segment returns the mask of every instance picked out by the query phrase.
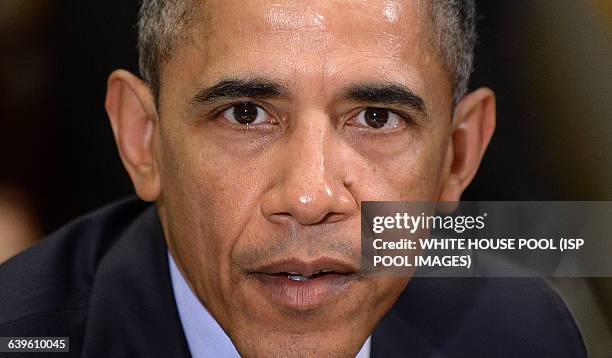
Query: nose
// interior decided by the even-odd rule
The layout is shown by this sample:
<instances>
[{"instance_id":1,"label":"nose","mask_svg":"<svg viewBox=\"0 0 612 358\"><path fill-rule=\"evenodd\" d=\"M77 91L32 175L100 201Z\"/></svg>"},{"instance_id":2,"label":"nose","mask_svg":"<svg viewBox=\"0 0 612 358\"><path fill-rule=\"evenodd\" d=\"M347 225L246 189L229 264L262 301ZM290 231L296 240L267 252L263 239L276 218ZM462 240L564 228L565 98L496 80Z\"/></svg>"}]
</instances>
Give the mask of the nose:
<instances>
[{"instance_id":1,"label":"nose","mask_svg":"<svg viewBox=\"0 0 612 358\"><path fill-rule=\"evenodd\" d=\"M284 223L293 220L302 225L311 225L341 221L354 215L358 210L357 202L351 192L350 170L343 144L329 119L323 116L312 115L300 121L278 146L276 153L276 179L272 188L264 195L261 206L262 214L269 220L276 223Z\"/></svg>"}]
</instances>

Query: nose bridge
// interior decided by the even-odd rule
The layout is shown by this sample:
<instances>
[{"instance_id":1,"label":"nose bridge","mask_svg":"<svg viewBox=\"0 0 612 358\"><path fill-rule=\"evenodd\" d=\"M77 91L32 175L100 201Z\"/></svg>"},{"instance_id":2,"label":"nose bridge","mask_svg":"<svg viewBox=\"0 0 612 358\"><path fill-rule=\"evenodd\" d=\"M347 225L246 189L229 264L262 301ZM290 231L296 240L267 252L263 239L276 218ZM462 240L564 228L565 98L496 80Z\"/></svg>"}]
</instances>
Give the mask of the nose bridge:
<instances>
[{"instance_id":1,"label":"nose bridge","mask_svg":"<svg viewBox=\"0 0 612 358\"><path fill-rule=\"evenodd\" d=\"M333 125L324 114L312 112L303 113L295 120L295 124L286 137L285 144L281 150L282 159L279 174L279 179L267 204L265 215L274 220L291 218L304 225L310 225L325 221L337 221L351 215L354 205L354 201L345 186L345 172L337 158L340 145L335 135Z\"/></svg>"},{"instance_id":2,"label":"nose bridge","mask_svg":"<svg viewBox=\"0 0 612 358\"><path fill-rule=\"evenodd\" d=\"M303 191L316 191L320 190L327 192L332 184L331 182L330 173L332 161L330 150L333 145L331 136L333 136L332 129L329 121L324 120L324 116L314 113L309 114L304 114L302 120L297 123L293 130L289 139L289 150L287 158L289 160L286 166L286 180L295 187L301 187Z\"/></svg>"}]
</instances>

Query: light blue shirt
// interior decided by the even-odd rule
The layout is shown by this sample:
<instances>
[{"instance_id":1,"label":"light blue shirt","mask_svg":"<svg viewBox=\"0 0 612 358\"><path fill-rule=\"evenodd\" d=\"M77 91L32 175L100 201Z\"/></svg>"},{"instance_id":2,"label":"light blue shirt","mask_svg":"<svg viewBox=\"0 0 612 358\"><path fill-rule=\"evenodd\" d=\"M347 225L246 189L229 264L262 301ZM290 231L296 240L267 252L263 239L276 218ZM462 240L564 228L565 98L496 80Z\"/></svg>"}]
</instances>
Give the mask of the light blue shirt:
<instances>
[{"instance_id":1,"label":"light blue shirt","mask_svg":"<svg viewBox=\"0 0 612 358\"><path fill-rule=\"evenodd\" d=\"M240 357L232 342L217 322L207 310L192 291L174 262L172 256L168 251L169 266L172 286L178 309L180 320L185 334L189 349L193 358L207 358L211 357L238 358ZM355 358L369 358L370 354L371 337L369 337Z\"/></svg>"}]
</instances>

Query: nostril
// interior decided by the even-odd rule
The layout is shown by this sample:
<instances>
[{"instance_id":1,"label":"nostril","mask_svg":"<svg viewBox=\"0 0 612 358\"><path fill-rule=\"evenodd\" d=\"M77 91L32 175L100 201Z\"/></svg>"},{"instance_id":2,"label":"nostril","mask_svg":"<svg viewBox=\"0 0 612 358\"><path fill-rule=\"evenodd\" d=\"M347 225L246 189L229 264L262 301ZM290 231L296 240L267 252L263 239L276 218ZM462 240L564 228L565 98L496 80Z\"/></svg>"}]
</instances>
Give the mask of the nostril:
<instances>
[{"instance_id":1,"label":"nostril","mask_svg":"<svg viewBox=\"0 0 612 358\"><path fill-rule=\"evenodd\" d=\"M341 221L347 216L340 213L328 213L324 216L318 220L316 219L312 219L307 222L302 218L301 220L288 212L278 212L280 213L275 213L269 216L269 219L274 222L279 223L286 223L290 221L295 220L299 222L303 225L312 225L329 224Z\"/></svg>"},{"instance_id":2,"label":"nostril","mask_svg":"<svg viewBox=\"0 0 612 358\"><path fill-rule=\"evenodd\" d=\"M339 213L327 213L319 223L319 224L330 223L334 223L343 220L346 216L346 215Z\"/></svg>"},{"instance_id":3,"label":"nostril","mask_svg":"<svg viewBox=\"0 0 612 358\"><path fill-rule=\"evenodd\" d=\"M290 213L286 212L282 212L278 213L275 213L271 215L269 215L269 219L274 222L281 224L286 223L291 220L292 216Z\"/></svg>"}]
</instances>

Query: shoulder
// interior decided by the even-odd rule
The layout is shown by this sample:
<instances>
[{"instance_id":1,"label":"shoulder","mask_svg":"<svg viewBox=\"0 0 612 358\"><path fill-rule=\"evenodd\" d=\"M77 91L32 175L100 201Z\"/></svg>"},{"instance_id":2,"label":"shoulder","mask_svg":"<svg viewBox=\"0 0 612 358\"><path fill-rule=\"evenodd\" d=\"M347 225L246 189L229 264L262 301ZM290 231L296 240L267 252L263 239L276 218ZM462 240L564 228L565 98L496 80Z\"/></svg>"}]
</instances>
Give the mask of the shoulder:
<instances>
[{"instance_id":1,"label":"shoulder","mask_svg":"<svg viewBox=\"0 0 612 358\"><path fill-rule=\"evenodd\" d=\"M394 307L381 323L383 340L401 330L411 331L419 337L422 352L431 352L432 356L475 357L503 357L510 356L533 357L587 357L581 334L561 297L542 278L414 278Z\"/></svg>"},{"instance_id":2,"label":"shoulder","mask_svg":"<svg viewBox=\"0 0 612 358\"><path fill-rule=\"evenodd\" d=\"M151 204L130 198L116 203L75 220L39 243L8 261L0 266L0 282L2 287L0 297L0 335L14 336L35 328L37 335L47 332L62 332L61 327L70 328L84 322L92 284L100 261L133 220Z\"/></svg>"}]
</instances>

